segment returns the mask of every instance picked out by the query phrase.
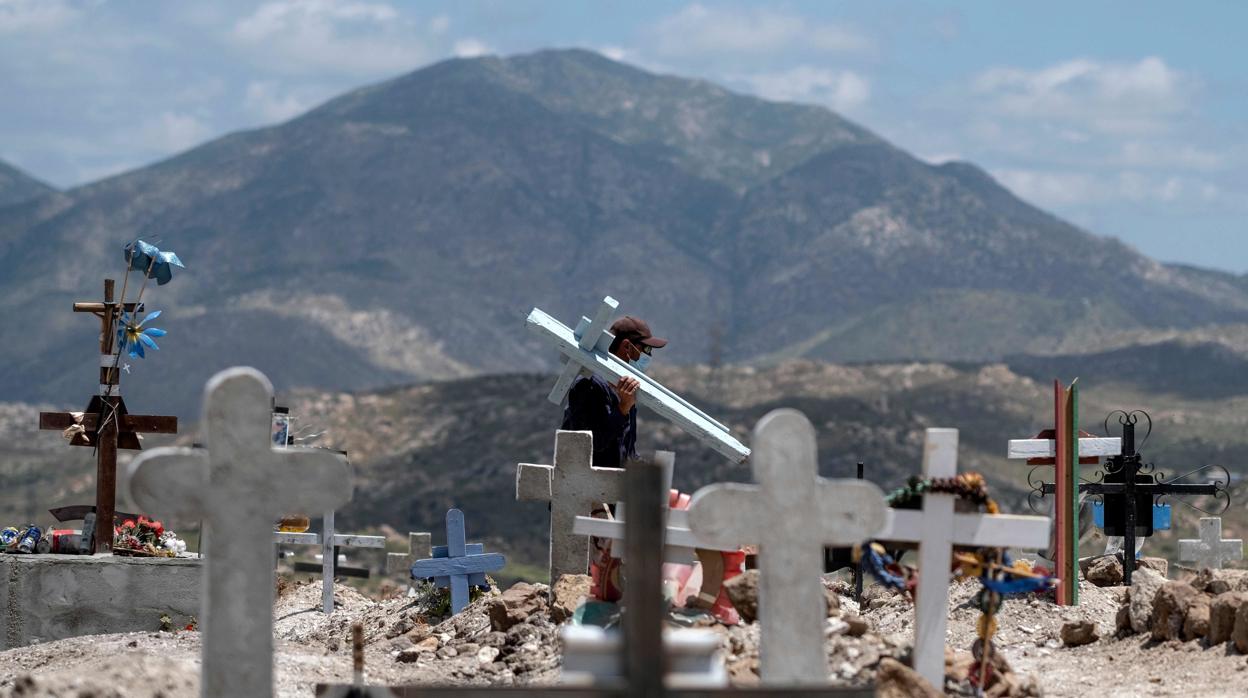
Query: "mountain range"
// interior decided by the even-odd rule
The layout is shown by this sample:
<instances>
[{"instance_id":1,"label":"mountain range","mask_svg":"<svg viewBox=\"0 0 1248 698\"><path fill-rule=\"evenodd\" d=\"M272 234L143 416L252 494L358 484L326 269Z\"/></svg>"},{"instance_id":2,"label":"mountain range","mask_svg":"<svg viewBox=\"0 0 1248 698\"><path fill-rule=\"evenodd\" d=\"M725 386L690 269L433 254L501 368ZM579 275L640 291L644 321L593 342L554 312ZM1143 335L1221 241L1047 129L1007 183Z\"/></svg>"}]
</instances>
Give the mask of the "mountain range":
<instances>
[{"instance_id":1,"label":"mountain range","mask_svg":"<svg viewBox=\"0 0 1248 698\"><path fill-rule=\"evenodd\" d=\"M1021 200L969 162L928 164L823 107L765 101L701 81L647 72L583 50L548 50L526 55L449 60L341 96L286 123L228 135L147 167L61 192L0 172L0 339L13 350L0 389L6 399L80 406L94 390L97 324L71 312L71 301L98 299L105 275L121 280L123 244L136 236L177 252L186 265L168 286L146 286L143 299L170 334L122 380L133 412L169 411L194 418L204 380L221 367L249 363L268 373L279 389L361 390L435 379L552 370L557 358L525 333L523 318L536 305L571 323L609 294L672 341L659 358L673 364L744 362L767 366L792 358L837 361L988 361L1002 359L1048 371L1047 361L1086 354L1127 351L1174 341L1240 361L1248 354L1248 286L1239 275L1156 262L1117 240L1092 235ZM1153 351L1149 370L1164 374L1169 353Z\"/></svg>"}]
</instances>

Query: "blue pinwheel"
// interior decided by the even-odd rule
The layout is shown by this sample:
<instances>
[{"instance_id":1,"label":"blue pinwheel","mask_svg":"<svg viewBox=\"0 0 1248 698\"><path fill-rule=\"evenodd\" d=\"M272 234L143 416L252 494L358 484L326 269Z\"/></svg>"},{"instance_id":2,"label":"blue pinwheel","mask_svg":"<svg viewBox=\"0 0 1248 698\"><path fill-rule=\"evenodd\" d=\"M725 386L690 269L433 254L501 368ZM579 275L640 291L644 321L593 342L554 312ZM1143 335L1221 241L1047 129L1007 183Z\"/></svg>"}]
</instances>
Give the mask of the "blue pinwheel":
<instances>
[{"instance_id":1,"label":"blue pinwheel","mask_svg":"<svg viewBox=\"0 0 1248 698\"><path fill-rule=\"evenodd\" d=\"M144 347L156 350L160 349L153 338L162 337L168 334L164 330L152 327L143 327L147 322L153 320L161 315L161 311L157 310L147 315L142 321L136 322L136 318L128 313L122 315L118 332L118 339L121 351L127 351L130 358L145 358Z\"/></svg>"},{"instance_id":2,"label":"blue pinwheel","mask_svg":"<svg viewBox=\"0 0 1248 698\"><path fill-rule=\"evenodd\" d=\"M172 279L172 266L186 268L174 252L162 251L155 246L138 239L124 247L125 257L129 264L130 269L142 272L149 278L155 278L158 285L164 285Z\"/></svg>"}]
</instances>

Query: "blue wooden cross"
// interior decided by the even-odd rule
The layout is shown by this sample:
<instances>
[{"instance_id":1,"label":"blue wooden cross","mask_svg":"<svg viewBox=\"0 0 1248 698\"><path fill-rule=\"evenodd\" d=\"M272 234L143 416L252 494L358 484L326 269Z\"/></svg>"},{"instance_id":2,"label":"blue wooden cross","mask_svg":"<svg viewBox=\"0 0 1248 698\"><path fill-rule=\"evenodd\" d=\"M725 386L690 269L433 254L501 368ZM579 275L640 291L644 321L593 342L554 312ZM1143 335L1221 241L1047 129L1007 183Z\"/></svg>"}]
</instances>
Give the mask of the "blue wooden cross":
<instances>
[{"instance_id":1,"label":"blue wooden cross","mask_svg":"<svg viewBox=\"0 0 1248 698\"><path fill-rule=\"evenodd\" d=\"M505 564L504 555L496 553L483 553L482 543L466 544L464 513L457 509L449 509L446 516L447 546L434 546L432 553L434 558L418 560L411 566L411 577L416 578L433 578L438 587L449 587L451 591L451 608L453 613L458 613L469 604L469 585L485 585L485 572L501 569Z\"/></svg>"}]
</instances>

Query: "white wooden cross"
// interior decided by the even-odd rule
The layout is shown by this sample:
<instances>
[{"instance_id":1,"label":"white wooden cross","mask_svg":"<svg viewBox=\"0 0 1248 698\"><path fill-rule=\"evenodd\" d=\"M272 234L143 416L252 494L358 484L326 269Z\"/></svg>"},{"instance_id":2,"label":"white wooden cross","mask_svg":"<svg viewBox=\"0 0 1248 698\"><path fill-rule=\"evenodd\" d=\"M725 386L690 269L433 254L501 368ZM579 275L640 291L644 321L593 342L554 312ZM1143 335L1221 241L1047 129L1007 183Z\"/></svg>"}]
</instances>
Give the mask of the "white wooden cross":
<instances>
[{"instance_id":1,"label":"white wooden cross","mask_svg":"<svg viewBox=\"0 0 1248 698\"><path fill-rule=\"evenodd\" d=\"M929 492L923 494L922 510L889 509L886 523L874 537L879 540L918 542L920 577L917 591L914 651L914 669L938 689L944 686L944 652L948 611L948 585L953 546L1041 548L1048 544L1050 521L1048 517L954 513L955 495ZM958 430L928 428L926 432L923 459L923 477L928 480L953 478L957 473Z\"/></svg>"},{"instance_id":2,"label":"white wooden cross","mask_svg":"<svg viewBox=\"0 0 1248 698\"><path fill-rule=\"evenodd\" d=\"M1199 523L1200 539L1180 539L1179 544L1179 560L1185 562L1195 562L1197 569L1221 569L1225 560L1243 560L1243 539L1222 539L1222 522L1220 517L1201 517Z\"/></svg>"},{"instance_id":3,"label":"white wooden cross","mask_svg":"<svg viewBox=\"0 0 1248 698\"><path fill-rule=\"evenodd\" d=\"M1012 459L1051 458L1056 458L1056 439L1013 439L1008 441L1007 458ZM1093 457L1112 457L1121 453L1121 437L1080 437L1078 458Z\"/></svg>"},{"instance_id":4,"label":"white wooden cross","mask_svg":"<svg viewBox=\"0 0 1248 698\"><path fill-rule=\"evenodd\" d=\"M345 456L333 451L304 447L273 448L270 438L272 386L264 375L252 368L232 368L215 375L205 387L203 449L159 448L143 453L130 464L129 488L133 502L146 511L203 520L207 529L205 596L203 602L201 696L270 696L273 691L273 615L274 567L272 522L288 511L329 511L351 500L351 477Z\"/></svg>"},{"instance_id":5,"label":"white wooden cross","mask_svg":"<svg viewBox=\"0 0 1248 698\"><path fill-rule=\"evenodd\" d=\"M336 533L334 525L335 514L333 510L324 513L323 520L322 533L299 533L278 531L274 533L274 542L280 544L309 545L320 545L322 549L322 611L327 615L332 613L334 607L333 596L336 561L336 549L340 547L352 547L385 548L385 540L384 536L374 536Z\"/></svg>"},{"instance_id":6,"label":"white wooden cross","mask_svg":"<svg viewBox=\"0 0 1248 698\"><path fill-rule=\"evenodd\" d=\"M555 440L554 465L517 464L516 497L518 501L541 501L550 503L550 529L549 582L552 586L562 574L585 574L588 567L588 539L573 532L575 516L591 513L595 507L622 498L624 486L624 468L599 468L592 465L592 433L588 431L571 431L557 430Z\"/></svg>"},{"instance_id":7,"label":"white wooden cross","mask_svg":"<svg viewBox=\"0 0 1248 698\"><path fill-rule=\"evenodd\" d=\"M638 380L637 403L654 411L734 462L744 462L751 452L731 434L730 430L653 379L610 354L608 350L613 337L608 330L619 302L608 296L603 301L592 320L583 317L574 331L540 309L534 308L525 322L529 329L553 345L568 359L549 397L552 402L560 405L576 377L583 371L593 372L613 384L626 375Z\"/></svg>"},{"instance_id":8,"label":"white wooden cross","mask_svg":"<svg viewBox=\"0 0 1248 698\"><path fill-rule=\"evenodd\" d=\"M672 510L668 508L668 494L674 469L675 453L668 451L657 451L652 460L662 468L663 498L660 503L666 518L664 549L664 562L691 564L696 549L735 550L739 548L727 546L715 547L708 542L704 545L693 533L688 526L688 510ZM576 535L621 541L625 539L625 519L627 506L625 502L618 502L612 519L576 515L572 530ZM624 545L612 545L611 556L618 559L624 559Z\"/></svg>"},{"instance_id":9,"label":"white wooden cross","mask_svg":"<svg viewBox=\"0 0 1248 698\"><path fill-rule=\"evenodd\" d=\"M818 476L815 429L800 411L783 409L771 412L758 422L753 435L753 471L758 484L719 483L702 488L693 495L688 516L690 527L701 544L736 549L748 544L758 544L761 571L759 613L761 623L760 678L774 684L824 684L829 679L825 646L825 599L820 580L825 545L847 546L863 542L884 525L886 505L880 489L872 483L855 479L829 480Z\"/></svg>"}]
</instances>

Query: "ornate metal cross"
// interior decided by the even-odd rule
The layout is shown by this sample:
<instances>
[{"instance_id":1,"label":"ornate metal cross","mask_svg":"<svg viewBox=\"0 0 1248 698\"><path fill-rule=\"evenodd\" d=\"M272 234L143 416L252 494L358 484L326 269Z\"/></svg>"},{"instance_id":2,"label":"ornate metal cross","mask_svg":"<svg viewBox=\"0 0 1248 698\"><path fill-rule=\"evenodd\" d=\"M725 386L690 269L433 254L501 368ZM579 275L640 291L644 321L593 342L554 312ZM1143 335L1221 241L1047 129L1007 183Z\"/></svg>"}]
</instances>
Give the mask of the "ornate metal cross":
<instances>
[{"instance_id":1,"label":"ornate metal cross","mask_svg":"<svg viewBox=\"0 0 1248 698\"><path fill-rule=\"evenodd\" d=\"M111 551L112 547L115 514L117 449L141 450L138 433L176 434L178 429L177 416L129 415L119 388L119 349L116 345L116 323L121 313L134 313L143 311L143 304L114 302L114 280L106 279L104 283L104 300L100 302L75 302L73 311L92 313L101 319L99 378L99 394L92 397L85 411L81 413L57 412L40 412L39 429L44 430L60 430L70 436L70 445L96 448L97 471L96 480L95 526L91 552Z\"/></svg>"},{"instance_id":2,"label":"ornate metal cross","mask_svg":"<svg viewBox=\"0 0 1248 698\"><path fill-rule=\"evenodd\" d=\"M1105 535L1123 537L1123 579L1125 585L1130 586L1135 564L1136 537L1150 537L1153 532L1153 506L1157 498L1169 495L1185 496L1211 495L1224 500L1223 511L1230 502L1226 488L1229 483L1229 474L1223 466L1213 465L1205 466L1169 479L1161 472L1155 472L1154 464L1142 462L1141 454L1136 451L1135 427L1142 415L1148 422L1147 439L1152 427L1151 418L1143 411L1126 412L1119 410L1106 417L1105 428L1107 432L1109 419L1117 415L1122 431L1120 454L1112 456L1106 463L1098 481L1080 483L1078 492L1101 497L1104 502ZM1221 470L1222 478L1204 483L1177 482L1202 471ZM1035 483L1032 488L1042 497L1056 491L1055 484Z\"/></svg>"}]
</instances>

